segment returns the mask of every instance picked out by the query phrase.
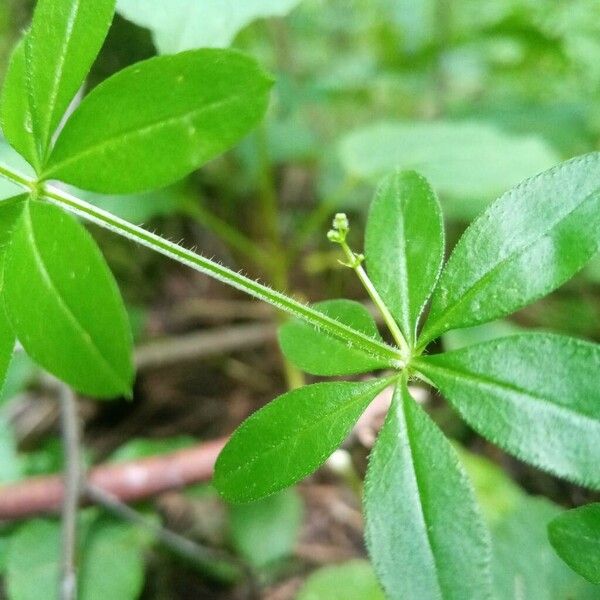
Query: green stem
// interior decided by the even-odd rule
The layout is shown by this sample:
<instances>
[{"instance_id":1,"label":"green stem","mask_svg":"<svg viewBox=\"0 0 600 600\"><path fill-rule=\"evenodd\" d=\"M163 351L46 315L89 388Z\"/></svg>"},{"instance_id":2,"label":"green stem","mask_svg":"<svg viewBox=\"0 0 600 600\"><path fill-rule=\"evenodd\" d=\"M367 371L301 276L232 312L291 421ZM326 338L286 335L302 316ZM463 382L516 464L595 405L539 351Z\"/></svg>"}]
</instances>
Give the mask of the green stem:
<instances>
[{"instance_id":1,"label":"green stem","mask_svg":"<svg viewBox=\"0 0 600 600\"><path fill-rule=\"evenodd\" d=\"M0 165L0 175L25 188L30 192L39 190L40 197L86 220L179 262L275 307L292 316L300 319L334 337L351 343L365 352L382 359L392 368L401 369L405 367L404 357L394 348L319 312L302 303L207 258L111 214L53 186L40 184L36 181L15 172L4 165Z\"/></svg>"},{"instance_id":2,"label":"green stem","mask_svg":"<svg viewBox=\"0 0 600 600\"><path fill-rule=\"evenodd\" d=\"M362 265L362 255L360 259L350 248L346 241L341 241L340 244L348 260L348 266L353 269L372 300L380 312L394 340L400 349L400 351L406 362L410 356L410 348L395 320L371 281Z\"/></svg>"}]
</instances>

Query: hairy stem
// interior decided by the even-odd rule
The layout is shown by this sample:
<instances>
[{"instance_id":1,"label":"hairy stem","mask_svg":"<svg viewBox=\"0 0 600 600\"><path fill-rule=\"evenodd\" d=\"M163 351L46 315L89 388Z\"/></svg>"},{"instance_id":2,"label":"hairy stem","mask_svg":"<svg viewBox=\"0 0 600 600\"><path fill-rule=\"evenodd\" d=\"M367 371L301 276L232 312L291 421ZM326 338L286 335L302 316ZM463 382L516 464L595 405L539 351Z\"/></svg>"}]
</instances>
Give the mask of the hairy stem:
<instances>
[{"instance_id":1,"label":"hairy stem","mask_svg":"<svg viewBox=\"0 0 600 600\"><path fill-rule=\"evenodd\" d=\"M4 165L0 165L0 174L31 191L39 191L40 197L86 220L179 262L271 305L294 317L299 318L329 335L350 343L371 355L380 358L392 368L400 369L405 367L404 355L394 348L321 313L294 299L265 285L251 279L216 262L111 214L53 186L41 185L37 182L19 174Z\"/></svg>"}]
</instances>

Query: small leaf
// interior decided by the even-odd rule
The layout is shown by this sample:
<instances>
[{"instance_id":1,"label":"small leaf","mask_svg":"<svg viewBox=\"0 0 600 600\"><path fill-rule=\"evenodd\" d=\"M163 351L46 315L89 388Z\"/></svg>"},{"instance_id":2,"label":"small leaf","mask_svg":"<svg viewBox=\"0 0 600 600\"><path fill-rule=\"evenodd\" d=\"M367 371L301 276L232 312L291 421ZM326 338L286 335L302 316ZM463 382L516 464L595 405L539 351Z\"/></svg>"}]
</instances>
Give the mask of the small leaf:
<instances>
[{"instance_id":1,"label":"small leaf","mask_svg":"<svg viewBox=\"0 0 600 600\"><path fill-rule=\"evenodd\" d=\"M435 384L472 428L488 439L523 460L556 475L590 487L600 488L600 444L600 387L597 382L600 365L600 346L560 335L534 333L517 335L471 346L455 351L417 358L413 366Z\"/></svg>"},{"instance_id":2,"label":"small leaf","mask_svg":"<svg viewBox=\"0 0 600 600\"><path fill-rule=\"evenodd\" d=\"M26 38L27 74L31 104L33 130L40 149L41 156L45 156L51 137L90 69L104 41L114 14L115 0L96 0L92 2L79 0L38 0L34 13L31 28Z\"/></svg>"},{"instance_id":3,"label":"small leaf","mask_svg":"<svg viewBox=\"0 0 600 600\"><path fill-rule=\"evenodd\" d=\"M17 45L13 51L4 80L0 109L0 117L3 134L13 148L23 156L37 171L41 165L41 161L33 133L32 118L27 87L26 77L25 41L23 38Z\"/></svg>"},{"instance_id":4,"label":"small leaf","mask_svg":"<svg viewBox=\"0 0 600 600\"><path fill-rule=\"evenodd\" d=\"M304 322L295 319L287 322L279 328L279 342L283 353L294 365L311 374L325 376L363 373L388 367L384 363L354 347L349 347L346 343L318 330ZM376 339L382 340L372 316L362 304L348 300L340 299L321 302L313 306L316 310Z\"/></svg>"},{"instance_id":5,"label":"small leaf","mask_svg":"<svg viewBox=\"0 0 600 600\"><path fill-rule=\"evenodd\" d=\"M366 537L376 572L390 600L410 598L444 599L491 598L489 563L491 551L488 536L478 511L470 484L454 450L442 433L410 396L406 384L396 389L390 410L370 457L365 488Z\"/></svg>"},{"instance_id":6,"label":"small leaf","mask_svg":"<svg viewBox=\"0 0 600 600\"><path fill-rule=\"evenodd\" d=\"M548 526L549 540L559 556L575 571L594 584L600 584L600 503L586 505L566 512L552 520Z\"/></svg>"},{"instance_id":7,"label":"small leaf","mask_svg":"<svg viewBox=\"0 0 600 600\"><path fill-rule=\"evenodd\" d=\"M386 600L380 588L372 568L368 561L356 559L339 565L326 566L312 573L299 592L296 600Z\"/></svg>"},{"instance_id":8,"label":"small leaf","mask_svg":"<svg viewBox=\"0 0 600 600\"><path fill-rule=\"evenodd\" d=\"M289 489L253 503L233 505L230 508L230 516L231 536L234 547L247 562L256 568L263 569L272 565L292 555L298 536L303 514L302 500L296 490Z\"/></svg>"},{"instance_id":9,"label":"small leaf","mask_svg":"<svg viewBox=\"0 0 600 600\"><path fill-rule=\"evenodd\" d=\"M369 275L374 285L393 315L409 344L414 342L419 318L439 276L444 258L444 228L441 208L435 195L425 179L413 171L396 173L386 178L379 187L370 209L366 228L365 251Z\"/></svg>"},{"instance_id":10,"label":"small leaf","mask_svg":"<svg viewBox=\"0 0 600 600\"><path fill-rule=\"evenodd\" d=\"M60 179L81 188L104 193L128 193L139 192L167 185L181 178L232 146L255 126L262 117L267 107L271 80L252 59L238 52L227 50L204 49L171 56L155 57L128 67L100 84L86 97L68 120L56 143L43 178Z\"/></svg>"},{"instance_id":11,"label":"small leaf","mask_svg":"<svg viewBox=\"0 0 600 600\"><path fill-rule=\"evenodd\" d=\"M5 300L9 319L18 338L29 355L43 367L81 392L95 396L108 397L130 393L133 374L132 359L132 342L125 310L116 284L96 244L84 228L73 218L54 206L34 201L28 201L17 224L7 253L5 271Z\"/></svg>"},{"instance_id":12,"label":"small leaf","mask_svg":"<svg viewBox=\"0 0 600 600\"><path fill-rule=\"evenodd\" d=\"M563 163L557 167L525 181L499 198L470 226L459 241L443 271L432 299L431 311L422 333L423 345L448 330L475 325L507 315L549 293L573 276L600 249L600 153L593 153Z\"/></svg>"},{"instance_id":13,"label":"small leaf","mask_svg":"<svg viewBox=\"0 0 600 600\"><path fill-rule=\"evenodd\" d=\"M167 2L148 2L148 0L118 0L117 9L122 16L138 25L148 28L152 31L155 44L160 53L169 54L202 47L226 47L232 42L237 32L257 18L272 16L285 16L300 0L245 0L241 2L234 0L173 0Z\"/></svg>"},{"instance_id":14,"label":"small leaf","mask_svg":"<svg viewBox=\"0 0 600 600\"><path fill-rule=\"evenodd\" d=\"M260 499L293 484L317 469L343 441L360 415L377 394L392 382L390 378L359 383L341 382L329 382L313 384L285 393L251 416L236 430L219 456L215 468L214 485L224 498L232 502L241 503Z\"/></svg>"}]
</instances>

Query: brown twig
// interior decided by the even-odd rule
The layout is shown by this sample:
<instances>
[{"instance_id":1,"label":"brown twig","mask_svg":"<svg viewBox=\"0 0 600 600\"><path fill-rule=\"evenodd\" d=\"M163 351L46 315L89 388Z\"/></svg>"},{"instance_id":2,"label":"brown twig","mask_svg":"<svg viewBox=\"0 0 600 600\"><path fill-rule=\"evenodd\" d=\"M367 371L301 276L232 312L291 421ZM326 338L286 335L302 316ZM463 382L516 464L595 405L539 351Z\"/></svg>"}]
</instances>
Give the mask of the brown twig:
<instances>
[{"instance_id":1,"label":"brown twig","mask_svg":"<svg viewBox=\"0 0 600 600\"><path fill-rule=\"evenodd\" d=\"M60 600L74 600L77 596L77 570L76 566L77 524L78 509L81 489L80 442L80 435L77 411L77 400L73 391L66 384L58 383L57 387L60 399L61 415L61 432L64 449L65 467L63 475L64 489L62 504L61 575L60 580Z\"/></svg>"},{"instance_id":2,"label":"brown twig","mask_svg":"<svg viewBox=\"0 0 600 600\"><path fill-rule=\"evenodd\" d=\"M191 484L209 480L212 476L215 460L227 440L223 438L200 444L193 447L168 454L127 462L101 465L90 470L87 479L90 484L116 497L122 502L135 502L158 494L168 490L181 488ZM22 519L38 514L57 513L61 507L65 496L65 488L61 475L30 478L21 482L0 487L0 519L5 521Z\"/></svg>"},{"instance_id":3,"label":"brown twig","mask_svg":"<svg viewBox=\"0 0 600 600\"><path fill-rule=\"evenodd\" d=\"M221 355L236 350L251 348L275 339L276 333L276 325L269 323L254 323L248 324L235 325L228 327L221 327L214 330L202 331L154 341L139 347L135 354L136 365L138 369L176 364L185 361L197 360Z\"/></svg>"}]
</instances>

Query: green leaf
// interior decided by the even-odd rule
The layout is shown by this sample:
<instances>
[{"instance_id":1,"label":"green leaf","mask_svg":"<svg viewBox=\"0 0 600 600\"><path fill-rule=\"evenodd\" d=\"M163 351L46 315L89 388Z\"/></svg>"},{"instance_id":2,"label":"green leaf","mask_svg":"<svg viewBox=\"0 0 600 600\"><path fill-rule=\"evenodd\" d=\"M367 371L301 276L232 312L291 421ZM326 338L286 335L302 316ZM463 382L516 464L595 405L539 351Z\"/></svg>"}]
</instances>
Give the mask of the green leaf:
<instances>
[{"instance_id":1,"label":"green leaf","mask_svg":"<svg viewBox=\"0 0 600 600\"><path fill-rule=\"evenodd\" d=\"M279 342L283 353L289 361L301 369L311 374L325 376L361 373L386 368L387 364L351 346L316 329L305 322L295 319L287 322L279 328ZM378 340L381 338L374 320L365 307L360 303L348 300L338 299L318 303L313 306L318 311Z\"/></svg>"},{"instance_id":2,"label":"green leaf","mask_svg":"<svg viewBox=\"0 0 600 600\"><path fill-rule=\"evenodd\" d=\"M550 167L561 159L542 139L532 136L519 136L506 133L492 125L484 122L457 122L445 121L423 122L399 122L379 123L356 130L342 139L339 149L342 164L351 176L370 180L377 179L395 169L411 169L417 171L427 178L435 190L443 197L452 201L449 208L459 200L467 201L471 206L467 213L470 217L477 213L482 205L482 200L490 200L523 179Z\"/></svg>"},{"instance_id":3,"label":"green leaf","mask_svg":"<svg viewBox=\"0 0 600 600\"><path fill-rule=\"evenodd\" d=\"M441 208L435 195L425 179L413 171L395 173L387 177L380 185L370 209L366 228L365 251L369 275L374 285L394 317L408 342L412 345L415 339L419 318L439 276L444 258L444 228Z\"/></svg>"},{"instance_id":4,"label":"green leaf","mask_svg":"<svg viewBox=\"0 0 600 600\"><path fill-rule=\"evenodd\" d=\"M25 38L17 44L12 54L5 77L0 102L0 118L3 134L13 148L23 156L37 171L41 165L41 161L33 133L32 117L30 108L28 88L26 81Z\"/></svg>"},{"instance_id":5,"label":"green leaf","mask_svg":"<svg viewBox=\"0 0 600 600\"><path fill-rule=\"evenodd\" d=\"M121 394L130 394L133 375L132 358L132 342L126 314L116 283L93 239L75 219L54 206L34 201L28 201L17 224L7 253L5 271L5 300L9 319L18 338L29 355L43 367L82 393L102 397L111 397Z\"/></svg>"},{"instance_id":6,"label":"green leaf","mask_svg":"<svg viewBox=\"0 0 600 600\"><path fill-rule=\"evenodd\" d=\"M327 566L316 571L308 578L298 594L296 600L386 600L380 588L371 565L365 560L356 559L339 565Z\"/></svg>"},{"instance_id":7,"label":"green leaf","mask_svg":"<svg viewBox=\"0 0 600 600\"><path fill-rule=\"evenodd\" d=\"M80 580L79 600L96 600L103 598L114 600L136 600L141 594L144 584L144 550L148 542L147 535L124 523L106 518L99 518L92 524L81 549L82 562L79 574Z\"/></svg>"},{"instance_id":8,"label":"green leaf","mask_svg":"<svg viewBox=\"0 0 600 600\"><path fill-rule=\"evenodd\" d=\"M267 108L271 80L251 58L231 50L204 49L171 56L156 57L130 66L100 84L86 97L68 120L56 143L43 178L60 179L81 188L104 193L128 193L139 192L167 185L181 178L232 146L258 123Z\"/></svg>"},{"instance_id":9,"label":"green leaf","mask_svg":"<svg viewBox=\"0 0 600 600\"><path fill-rule=\"evenodd\" d=\"M532 498L525 495L517 507L492 528L493 554L493 583L497 600L598 600L598 589L568 568L553 552L547 538L547 525L554 518L561 514L562 509L543 498Z\"/></svg>"},{"instance_id":10,"label":"green leaf","mask_svg":"<svg viewBox=\"0 0 600 600\"><path fill-rule=\"evenodd\" d=\"M572 277L600 249L600 153L593 153L563 163L557 167L525 181L499 198L470 226L459 241L443 271L433 296L431 310L422 334L423 344L450 329L471 326L505 316L547 294Z\"/></svg>"},{"instance_id":11,"label":"green leaf","mask_svg":"<svg viewBox=\"0 0 600 600\"><path fill-rule=\"evenodd\" d=\"M524 461L557 475L587 486L600 488L600 444L600 387L597 382L600 363L600 346L560 335L533 333L513 336L471 346L451 352L417 358L413 366L435 384L472 428L488 439Z\"/></svg>"},{"instance_id":12,"label":"green leaf","mask_svg":"<svg viewBox=\"0 0 600 600\"><path fill-rule=\"evenodd\" d=\"M478 511L470 484L454 450L442 433L410 396L404 383L396 389L390 410L370 457L365 487L366 538L376 572L390 600L409 598L441 599L446 598L491 598L489 563L490 555L489 539Z\"/></svg>"},{"instance_id":13,"label":"green leaf","mask_svg":"<svg viewBox=\"0 0 600 600\"><path fill-rule=\"evenodd\" d=\"M113 600L136 600L142 591L144 568L143 552L149 541L134 528L109 519L97 518L90 523L91 513L86 513L80 521L79 531L81 540L80 549L81 560L79 566L79 599L84 600L97 600L104 597ZM56 521L37 519L26 523L13 535L8 551L6 580L9 600L38 600L42 597L46 600L58 600L60 557L60 524Z\"/></svg>"},{"instance_id":14,"label":"green leaf","mask_svg":"<svg viewBox=\"0 0 600 600\"><path fill-rule=\"evenodd\" d=\"M316 470L343 441L360 415L377 394L393 380L389 378L359 383L339 382L329 382L313 384L285 393L249 417L234 433L218 458L215 467L214 485L225 499L238 503L253 501L269 495L291 485Z\"/></svg>"},{"instance_id":15,"label":"green leaf","mask_svg":"<svg viewBox=\"0 0 600 600\"><path fill-rule=\"evenodd\" d=\"M594 584L600 584L600 503L586 505L566 512L552 520L548 526L548 533L550 541L559 556L575 571Z\"/></svg>"},{"instance_id":16,"label":"green leaf","mask_svg":"<svg viewBox=\"0 0 600 600\"><path fill-rule=\"evenodd\" d=\"M253 503L233 505L230 508L230 518L231 536L233 544L238 553L250 564L259 569L264 569L292 555L297 539L302 520L303 510L301 496L293 489L289 489Z\"/></svg>"},{"instance_id":17,"label":"green leaf","mask_svg":"<svg viewBox=\"0 0 600 600\"><path fill-rule=\"evenodd\" d=\"M226 47L232 42L237 32L256 19L271 16L285 16L300 0L245 0L241 3L234 0L171 0L167 2L148 2L148 0L118 0L117 9L122 16L138 25L148 28L152 31L155 44L161 54L170 54L201 47Z\"/></svg>"},{"instance_id":18,"label":"green leaf","mask_svg":"<svg viewBox=\"0 0 600 600\"><path fill-rule=\"evenodd\" d=\"M34 13L31 28L26 38L27 76L31 106L33 131L40 149L40 153L43 158L49 146L52 135L89 71L104 41L114 14L115 0L96 0L92 2L79 0L38 0Z\"/></svg>"}]
</instances>

